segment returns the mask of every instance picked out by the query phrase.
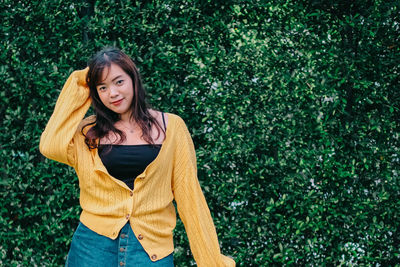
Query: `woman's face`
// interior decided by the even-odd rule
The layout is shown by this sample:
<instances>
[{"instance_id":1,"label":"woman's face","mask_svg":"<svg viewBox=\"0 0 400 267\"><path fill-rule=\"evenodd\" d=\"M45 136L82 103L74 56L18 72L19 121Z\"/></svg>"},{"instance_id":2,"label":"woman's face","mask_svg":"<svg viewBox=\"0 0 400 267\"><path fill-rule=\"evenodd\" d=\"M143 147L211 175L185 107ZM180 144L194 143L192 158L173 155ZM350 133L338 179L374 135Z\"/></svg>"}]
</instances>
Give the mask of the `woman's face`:
<instances>
[{"instance_id":1,"label":"woman's face","mask_svg":"<svg viewBox=\"0 0 400 267\"><path fill-rule=\"evenodd\" d=\"M101 81L97 84L96 88L100 99L105 106L116 113L120 114L121 118L124 117L128 118L131 111L130 107L133 99L133 84L132 80L128 74L120 67L116 64L112 63L109 68L105 68L102 74Z\"/></svg>"}]
</instances>

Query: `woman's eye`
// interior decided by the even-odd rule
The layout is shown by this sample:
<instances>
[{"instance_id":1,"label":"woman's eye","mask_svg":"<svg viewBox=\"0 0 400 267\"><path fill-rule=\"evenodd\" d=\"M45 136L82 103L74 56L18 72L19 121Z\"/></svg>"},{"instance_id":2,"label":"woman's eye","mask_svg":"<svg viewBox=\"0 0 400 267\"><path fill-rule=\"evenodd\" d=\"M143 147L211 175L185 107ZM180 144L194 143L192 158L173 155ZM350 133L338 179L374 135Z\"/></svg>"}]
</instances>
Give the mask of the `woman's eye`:
<instances>
[{"instance_id":1,"label":"woman's eye","mask_svg":"<svg viewBox=\"0 0 400 267\"><path fill-rule=\"evenodd\" d=\"M123 84L123 80L118 80L117 83L119 85Z\"/></svg>"},{"instance_id":2,"label":"woman's eye","mask_svg":"<svg viewBox=\"0 0 400 267\"><path fill-rule=\"evenodd\" d=\"M107 88L103 86L101 87L99 87L98 89L99 91L103 91Z\"/></svg>"}]
</instances>

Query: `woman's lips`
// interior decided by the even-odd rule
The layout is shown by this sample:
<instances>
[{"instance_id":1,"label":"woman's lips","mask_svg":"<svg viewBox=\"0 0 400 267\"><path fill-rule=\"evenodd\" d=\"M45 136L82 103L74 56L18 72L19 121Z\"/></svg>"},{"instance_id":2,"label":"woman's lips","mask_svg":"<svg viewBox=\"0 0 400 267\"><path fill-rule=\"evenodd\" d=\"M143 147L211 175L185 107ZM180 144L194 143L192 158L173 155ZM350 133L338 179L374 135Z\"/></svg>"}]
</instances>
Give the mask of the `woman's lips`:
<instances>
[{"instance_id":1,"label":"woman's lips","mask_svg":"<svg viewBox=\"0 0 400 267\"><path fill-rule=\"evenodd\" d=\"M122 103L123 99L121 99L116 101L115 101L110 104L112 104L117 106Z\"/></svg>"}]
</instances>

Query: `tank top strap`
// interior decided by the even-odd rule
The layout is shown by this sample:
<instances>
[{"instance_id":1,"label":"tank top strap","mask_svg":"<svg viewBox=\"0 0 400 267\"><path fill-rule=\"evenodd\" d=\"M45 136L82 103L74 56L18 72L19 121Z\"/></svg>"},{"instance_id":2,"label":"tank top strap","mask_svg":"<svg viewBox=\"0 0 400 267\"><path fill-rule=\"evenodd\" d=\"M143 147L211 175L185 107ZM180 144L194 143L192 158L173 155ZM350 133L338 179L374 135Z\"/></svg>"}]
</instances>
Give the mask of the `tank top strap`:
<instances>
[{"instance_id":1,"label":"tank top strap","mask_svg":"<svg viewBox=\"0 0 400 267\"><path fill-rule=\"evenodd\" d=\"M162 112L162 116L165 132L166 130L166 124L165 123L164 112Z\"/></svg>"}]
</instances>

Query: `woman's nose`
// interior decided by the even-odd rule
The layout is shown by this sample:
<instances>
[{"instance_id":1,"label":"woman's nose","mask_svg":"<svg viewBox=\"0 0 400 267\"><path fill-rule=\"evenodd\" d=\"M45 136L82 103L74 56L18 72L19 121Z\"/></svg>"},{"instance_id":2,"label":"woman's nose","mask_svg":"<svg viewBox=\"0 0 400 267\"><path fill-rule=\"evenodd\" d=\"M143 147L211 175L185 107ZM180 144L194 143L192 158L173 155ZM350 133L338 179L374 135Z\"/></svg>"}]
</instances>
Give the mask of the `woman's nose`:
<instances>
[{"instance_id":1,"label":"woman's nose","mask_svg":"<svg viewBox=\"0 0 400 267\"><path fill-rule=\"evenodd\" d=\"M118 89L114 86L111 86L110 89L110 97L113 98L119 95Z\"/></svg>"}]
</instances>

